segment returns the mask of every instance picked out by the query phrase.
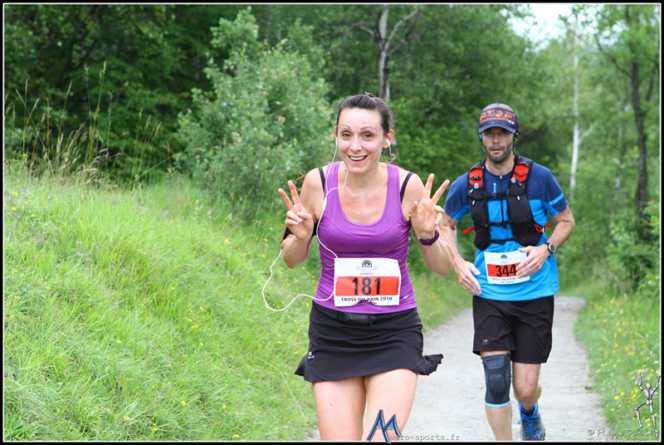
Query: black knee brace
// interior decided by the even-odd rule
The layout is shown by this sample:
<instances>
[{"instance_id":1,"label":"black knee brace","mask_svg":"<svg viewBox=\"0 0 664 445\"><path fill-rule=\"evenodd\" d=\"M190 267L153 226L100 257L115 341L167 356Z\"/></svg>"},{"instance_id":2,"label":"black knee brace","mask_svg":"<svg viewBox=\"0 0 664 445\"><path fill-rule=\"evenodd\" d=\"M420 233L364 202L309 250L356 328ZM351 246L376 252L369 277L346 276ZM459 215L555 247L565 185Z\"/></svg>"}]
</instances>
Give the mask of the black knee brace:
<instances>
[{"instance_id":1,"label":"black knee brace","mask_svg":"<svg viewBox=\"0 0 664 445\"><path fill-rule=\"evenodd\" d=\"M508 405L510 401L509 397L511 382L511 366L510 353L487 356L482 358L484 367L486 383L486 395L485 402L489 407L498 408Z\"/></svg>"}]
</instances>

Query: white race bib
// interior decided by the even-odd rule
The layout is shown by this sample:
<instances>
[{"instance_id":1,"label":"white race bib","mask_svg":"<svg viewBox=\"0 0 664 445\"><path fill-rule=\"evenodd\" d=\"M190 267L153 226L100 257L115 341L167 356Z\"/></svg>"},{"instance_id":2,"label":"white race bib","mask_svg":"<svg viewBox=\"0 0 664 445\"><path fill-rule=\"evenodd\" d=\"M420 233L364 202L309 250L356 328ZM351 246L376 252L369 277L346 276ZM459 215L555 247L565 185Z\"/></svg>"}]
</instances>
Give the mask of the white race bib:
<instances>
[{"instance_id":1,"label":"white race bib","mask_svg":"<svg viewBox=\"0 0 664 445\"><path fill-rule=\"evenodd\" d=\"M354 305L362 301L367 301L378 306L393 306L399 304L401 277L398 260L383 258L335 258L334 290L334 302L336 307L345 307Z\"/></svg>"},{"instance_id":2,"label":"white race bib","mask_svg":"<svg viewBox=\"0 0 664 445\"><path fill-rule=\"evenodd\" d=\"M502 285L519 283L530 280L530 276L524 277L517 277L516 266L526 259L528 253L517 251L503 253L491 252L485 252L484 255L486 265L487 279L488 283Z\"/></svg>"}]
</instances>

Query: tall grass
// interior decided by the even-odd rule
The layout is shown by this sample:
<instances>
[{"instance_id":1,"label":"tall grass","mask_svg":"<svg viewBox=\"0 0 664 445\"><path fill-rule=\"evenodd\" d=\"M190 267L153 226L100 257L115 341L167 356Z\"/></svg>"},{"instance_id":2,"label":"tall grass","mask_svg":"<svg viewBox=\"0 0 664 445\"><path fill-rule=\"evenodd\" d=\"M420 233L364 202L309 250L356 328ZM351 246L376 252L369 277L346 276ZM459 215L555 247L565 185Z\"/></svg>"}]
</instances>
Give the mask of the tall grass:
<instances>
[{"instance_id":1,"label":"tall grass","mask_svg":"<svg viewBox=\"0 0 664 445\"><path fill-rule=\"evenodd\" d=\"M99 100L97 104L97 111L90 114L89 123L80 125L75 131L65 134L64 126L67 114L66 107L71 87L71 83L64 97L62 109L54 109L47 98L45 109L40 104L43 98L36 98L32 104L29 95L28 80L23 93L16 91L16 102L5 100L9 104L5 110L5 157L9 162L26 161L21 163L26 174L45 173L52 177L74 179L78 182L88 183L99 179L97 166L108 158L107 148L99 148L103 141L98 125Z\"/></svg>"},{"instance_id":2,"label":"tall grass","mask_svg":"<svg viewBox=\"0 0 664 445\"><path fill-rule=\"evenodd\" d=\"M104 91L104 81L106 74L106 62L98 75L98 82L91 88L92 80L86 65L84 79L87 89L87 121L76 125L73 131L66 106L70 98L71 84L62 98L62 104L52 105L49 98L32 98L27 80L23 91L14 90L5 95L5 160L16 163L20 160L27 161L20 164L28 175L39 175L46 174L52 177L84 184L107 182L111 179L122 180L129 184L136 185L159 176L165 170L170 176L174 173L169 142L165 141L158 150L155 146L162 128L160 123L152 123L152 116L144 116L142 110L138 113L133 140L126 139L130 132L115 134L112 126L114 105L114 95L112 91ZM162 160L152 165L148 165L155 156ZM163 164L167 164L167 168L161 168Z\"/></svg>"}]
</instances>

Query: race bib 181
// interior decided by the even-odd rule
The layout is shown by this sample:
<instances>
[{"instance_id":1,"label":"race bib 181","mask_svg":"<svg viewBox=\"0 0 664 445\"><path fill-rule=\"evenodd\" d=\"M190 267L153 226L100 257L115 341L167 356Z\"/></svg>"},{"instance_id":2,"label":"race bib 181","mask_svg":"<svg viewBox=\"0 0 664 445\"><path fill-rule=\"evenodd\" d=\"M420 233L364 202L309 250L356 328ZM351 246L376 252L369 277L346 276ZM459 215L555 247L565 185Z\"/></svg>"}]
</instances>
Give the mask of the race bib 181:
<instances>
[{"instance_id":1,"label":"race bib 181","mask_svg":"<svg viewBox=\"0 0 664 445\"><path fill-rule=\"evenodd\" d=\"M352 306L363 300L381 306L391 306L399 304L401 277L399 265L397 260L384 258L335 258L335 273L334 298L335 306L340 307Z\"/></svg>"}]
</instances>

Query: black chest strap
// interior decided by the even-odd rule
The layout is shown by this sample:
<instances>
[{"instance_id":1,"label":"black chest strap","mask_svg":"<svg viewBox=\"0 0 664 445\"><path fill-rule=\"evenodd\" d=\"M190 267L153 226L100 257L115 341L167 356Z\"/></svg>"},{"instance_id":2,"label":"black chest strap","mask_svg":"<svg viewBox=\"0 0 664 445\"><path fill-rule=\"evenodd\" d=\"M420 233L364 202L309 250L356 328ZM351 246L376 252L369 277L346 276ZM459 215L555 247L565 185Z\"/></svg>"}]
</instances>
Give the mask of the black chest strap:
<instances>
[{"instance_id":1,"label":"black chest strap","mask_svg":"<svg viewBox=\"0 0 664 445\"><path fill-rule=\"evenodd\" d=\"M527 186L534 161L515 154L514 167L511 173L509 184L506 191L495 193L486 192L485 169L485 160L481 161L470 170L468 180L469 209L474 223L475 237L474 243L477 248L484 251L492 243L503 244L508 241L513 240L524 246L535 245L539 242L544 229L535 223L530 206L527 194ZM506 199L508 220L491 222L488 207L488 199ZM490 230L491 225L495 226L510 227L513 237L506 239L491 239ZM463 232L468 234L472 229Z\"/></svg>"}]
</instances>

